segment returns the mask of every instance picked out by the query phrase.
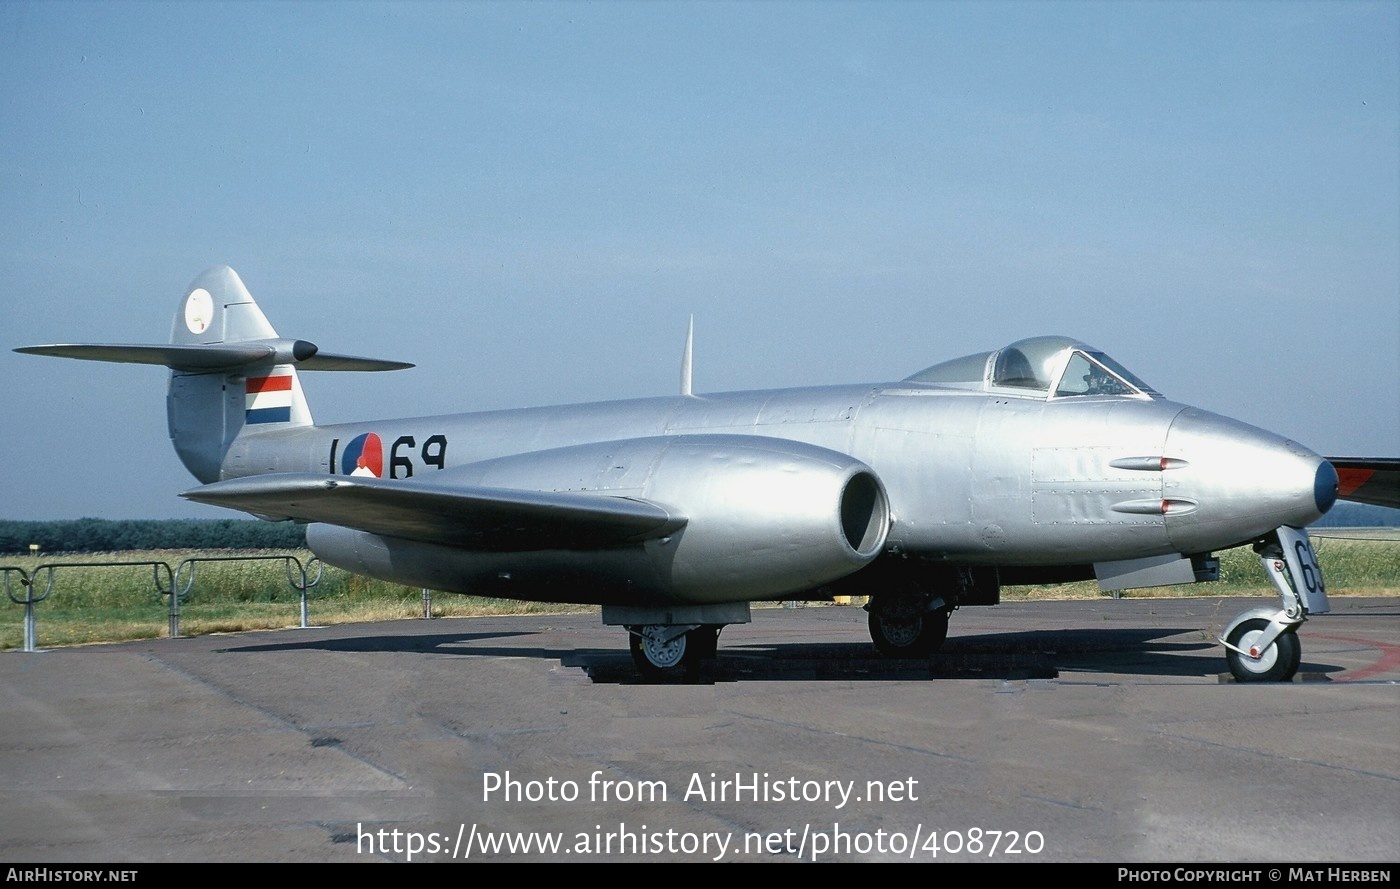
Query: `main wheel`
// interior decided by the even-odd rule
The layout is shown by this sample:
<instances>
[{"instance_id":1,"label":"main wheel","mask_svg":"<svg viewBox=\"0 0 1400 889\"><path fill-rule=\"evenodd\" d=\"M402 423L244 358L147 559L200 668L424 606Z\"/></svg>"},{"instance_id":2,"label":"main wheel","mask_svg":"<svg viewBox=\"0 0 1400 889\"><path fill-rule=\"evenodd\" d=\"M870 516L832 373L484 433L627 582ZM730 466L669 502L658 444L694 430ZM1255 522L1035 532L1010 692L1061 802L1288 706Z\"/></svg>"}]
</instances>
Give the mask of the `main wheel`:
<instances>
[{"instance_id":1,"label":"main wheel","mask_svg":"<svg viewBox=\"0 0 1400 889\"><path fill-rule=\"evenodd\" d=\"M1227 647L1226 655L1230 671L1238 682L1289 681L1296 674L1301 662L1301 644L1294 631L1288 631L1279 635L1269 647L1258 653L1256 657L1249 657ZM1270 621L1262 618L1254 618L1243 622L1232 631L1227 639L1230 645L1247 652L1253 651L1256 643L1270 626Z\"/></svg>"},{"instance_id":2,"label":"main wheel","mask_svg":"<svg viewBox=\"0 0 1400 889\"><path fill-rule=\"evenodd\" d=\"M916 600L903 600L890 603L878 603L870 609L868 623L870 635L878 651L886 657L905 658L926 658L941 647L948 634L949 612L946 608L929 612L921 609L922 603Z\"/></svg>"},{"instance_id":3,"label":"main wheel","mask_svg":"<svg viewBox=\"0 0 1400 889\"><path fill-rule=\"evenodd\" d=\"M636 633L629 630L629 646L635 664L644 679L650 681L693 679L698 675L701 661L715 657L719 627L707 625L698 627L668 640L664 639L664 627L641 626Z\"/></svg>"}]
</instances>

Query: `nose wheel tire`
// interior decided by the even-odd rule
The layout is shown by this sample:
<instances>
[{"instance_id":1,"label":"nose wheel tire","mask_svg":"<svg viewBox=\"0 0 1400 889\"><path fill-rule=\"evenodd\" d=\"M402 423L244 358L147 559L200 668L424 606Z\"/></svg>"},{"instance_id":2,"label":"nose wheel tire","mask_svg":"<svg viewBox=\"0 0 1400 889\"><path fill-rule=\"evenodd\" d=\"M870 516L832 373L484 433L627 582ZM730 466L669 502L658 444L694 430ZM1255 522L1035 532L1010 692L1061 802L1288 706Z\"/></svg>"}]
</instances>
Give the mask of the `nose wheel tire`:
<instances>
[{"instance_id":1,"label":"nose wheel tire","mask_svg":"<svg viewBox=\"0 0 1400 889\"><path fill-rule=\"evenodd\" d=\"M1278 636L1271 645L1261 651L1255 651L1254 644L1262 637L1271 624L1263 618L1254 618L1243 622L1232 631L1227 640L1231 646L1256 655L1252 658L1230 648L1226 649L1229 669L1238 682L1290 681L1296 674L1301 662L1301 644L1294 632L1285 632Z\"/></svg>"}]
</instances>

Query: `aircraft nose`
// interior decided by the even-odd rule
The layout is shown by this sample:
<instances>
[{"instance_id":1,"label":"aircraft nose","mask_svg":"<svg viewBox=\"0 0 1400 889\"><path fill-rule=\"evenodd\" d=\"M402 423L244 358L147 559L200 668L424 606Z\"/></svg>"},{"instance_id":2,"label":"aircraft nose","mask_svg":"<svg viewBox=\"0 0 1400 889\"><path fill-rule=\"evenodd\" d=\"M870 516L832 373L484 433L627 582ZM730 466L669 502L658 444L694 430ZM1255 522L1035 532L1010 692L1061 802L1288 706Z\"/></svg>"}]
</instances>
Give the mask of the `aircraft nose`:
<instances>
[{"instance_id":1,"label":"aircraft nose","mask_svg":"<svg viewBox=\"0 0 1400 889\"><path fill-rule=\"evenodd\" d=\"M1339 494L1339 476L1334 466L1326 460L1320 460L1314 479L1314 500L1317 508L1322 514L1328 512L1337 501Z\"/></svg>"},{"instance_id":2,"label":"aircraft nose","mask_svg":"<svg viewBox=\"0 0 1400 889\"><path fill-rule=\"evenodd\" d=\"M1168 537L1183 551L1205 551L1249 541L1281 526L1306 527L1330 509L1338 497L1338 478L1334 467L1322 457L1292 441L1256 427L1196 409L1187 409L1177 416L1167 436L1168 456L1180 461L1179 467L1164 473L1164 500L1181 502L1183 507L1167 509Z\"/></svg>"}]
</instances>

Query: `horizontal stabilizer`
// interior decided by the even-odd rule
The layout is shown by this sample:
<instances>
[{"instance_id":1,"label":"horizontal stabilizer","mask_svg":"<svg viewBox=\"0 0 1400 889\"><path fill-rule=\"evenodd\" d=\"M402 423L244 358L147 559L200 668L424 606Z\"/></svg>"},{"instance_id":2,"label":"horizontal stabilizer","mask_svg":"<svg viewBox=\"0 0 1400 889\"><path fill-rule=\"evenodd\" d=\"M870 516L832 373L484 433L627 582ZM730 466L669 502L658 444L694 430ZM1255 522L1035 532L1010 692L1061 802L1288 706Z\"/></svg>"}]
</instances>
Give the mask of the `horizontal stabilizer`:
<instances>
[{"instance_id":1,"label":"horizontal stabilizer","mask_svg":"<svg viewBox=\"0 0 1400 889\"><path fill-rule=\"evenodd\" d=\"M313 356L298 362L296 366L301 369L313 371L367 371L372 372L408 369L414 367L412 363L319 352Z\"/></svg>"},{"instance_id":2,"label":"horizontal stabilizer","mask_svg":"<svg viewBox=\"0 0 1400 889\"><path fill-rule=\"evenodd\" d=\"M1372 458L1328 457L1329 461L1337 471L1339 482L1338 496L1345 500L1400 509L1400 458Z\"/></svg>"},{"instance_id":3,"label":"horizontal stabilizer","mask_svg":"<svg viewBox=\"0 0 1400 889\"><path fill-rule=\"evenodd\" d=\"M181 496L191 500L244 511L265 517L326 523L394 537L493 551L530 551L617 545L666 536L684 527L686 520L656 503L614 496L446 485L434 482L296 473L279 473L221 481L184 492Z\"/></svg>"},{"instance_id":4,"label":"horizontal stabilizer","mask_svg":"<svg viewBox=\"0 0 1400 889\"><path fill-rule=\"evenodd\" d=\"M290 364L302 370L325 371L384 371L410 368L415 365L410 363L323 353L313 344L303 340L289 340L281 338L216 344L172 345L110 344L59 344L22 347L13 350L21 353L99 361L159 365L186 372L207 372L263 364Z\"/></svg>"}]
</instances>

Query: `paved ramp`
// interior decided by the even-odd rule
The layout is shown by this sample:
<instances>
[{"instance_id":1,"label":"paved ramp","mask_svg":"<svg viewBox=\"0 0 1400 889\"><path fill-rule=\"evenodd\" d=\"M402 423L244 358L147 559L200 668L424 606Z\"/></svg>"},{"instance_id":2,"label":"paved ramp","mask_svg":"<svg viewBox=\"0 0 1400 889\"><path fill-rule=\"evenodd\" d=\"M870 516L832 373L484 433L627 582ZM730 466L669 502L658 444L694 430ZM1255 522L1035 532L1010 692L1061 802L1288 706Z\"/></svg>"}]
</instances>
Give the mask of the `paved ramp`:
<instances>
[{"instance_id":1,"label":"paved ramp","mask_svg":"<svg viewBox=\"0 0 1400 889\"><path fill-rule=\"evenodd\" d=\"M1238 685L1221 679L1225 661L1210 635L1253 600L1199 599L1021 603L957 613L946 650L929 663L876 660L860 609L827 607L756 610L754 624L727 628L705 686L639 685L621 634L588 615L407 621L0 654L0 859L15 862L303 861L414 860L699 860L1394 861L1400 858L1400 600L1336 598L1336 612L1304 625L1302 680L1286 685Z\"/></svg>"}]
</instances>

